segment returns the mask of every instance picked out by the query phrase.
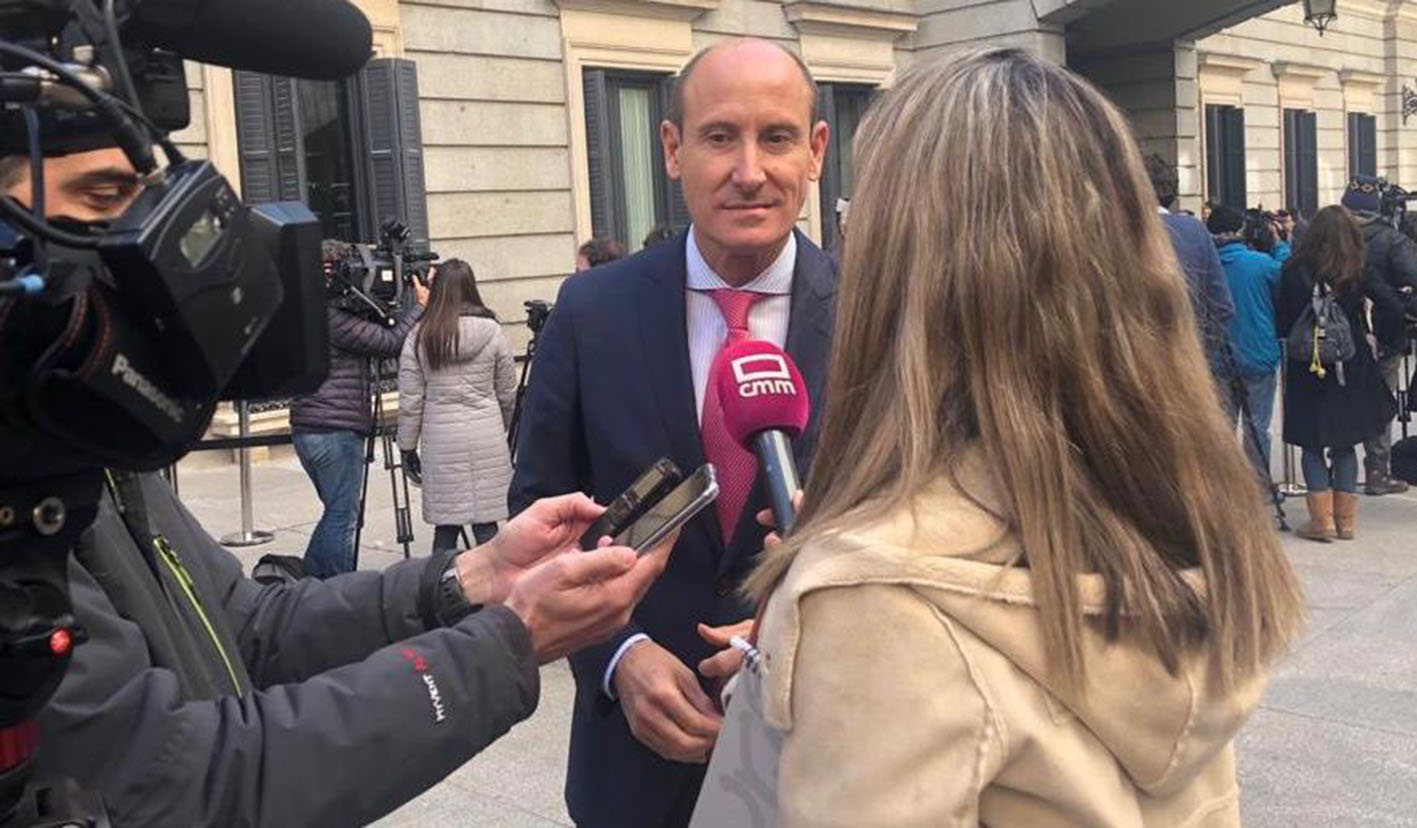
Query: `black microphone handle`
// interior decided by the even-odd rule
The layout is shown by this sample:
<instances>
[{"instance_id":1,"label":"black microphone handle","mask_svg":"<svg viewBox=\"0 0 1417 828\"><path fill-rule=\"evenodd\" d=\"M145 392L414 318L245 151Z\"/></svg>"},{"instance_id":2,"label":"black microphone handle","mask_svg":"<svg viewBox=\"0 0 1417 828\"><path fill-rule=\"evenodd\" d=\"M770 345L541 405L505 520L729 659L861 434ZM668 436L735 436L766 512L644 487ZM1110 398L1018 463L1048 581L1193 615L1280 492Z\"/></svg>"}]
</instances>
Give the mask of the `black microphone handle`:
<instances>
[{"instance_id":1,"label":"black microphone handle","mask_svg":"<svg viewBox=\"0 0 1417 828\"><path fill-rule=\"evenodd\" d=\"M785 537L795 518L794 497L801 487L795 464L790 440L782 430L771 429L758 433L753 439L753 446L765 484L770 507L773 515L775 529L779 536Z\"/></svg>"}]
</instances>

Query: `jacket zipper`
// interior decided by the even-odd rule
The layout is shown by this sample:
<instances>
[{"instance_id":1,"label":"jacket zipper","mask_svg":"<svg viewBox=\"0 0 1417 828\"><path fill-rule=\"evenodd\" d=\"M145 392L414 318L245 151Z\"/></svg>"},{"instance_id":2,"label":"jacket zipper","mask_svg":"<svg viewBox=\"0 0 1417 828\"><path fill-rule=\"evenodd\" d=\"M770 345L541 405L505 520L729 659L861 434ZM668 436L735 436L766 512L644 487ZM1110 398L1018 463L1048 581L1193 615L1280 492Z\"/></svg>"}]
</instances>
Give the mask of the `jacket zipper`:
<instances>
[{"instance_id":1,"label":"jacket zipper","mask_svg":"<svg viewBox=\"0 0 1417 828\"><path fill-rule=\"evenodd\" d=\"M224 647L210 622L209 618L195 592L195 583L165 538L160 535L153 537L153 545L159 556L183 591L191 606L198 616L209 638L224 664L238 698L242 697L242 687L232 663Z\"/></svg>"}]
</instances>

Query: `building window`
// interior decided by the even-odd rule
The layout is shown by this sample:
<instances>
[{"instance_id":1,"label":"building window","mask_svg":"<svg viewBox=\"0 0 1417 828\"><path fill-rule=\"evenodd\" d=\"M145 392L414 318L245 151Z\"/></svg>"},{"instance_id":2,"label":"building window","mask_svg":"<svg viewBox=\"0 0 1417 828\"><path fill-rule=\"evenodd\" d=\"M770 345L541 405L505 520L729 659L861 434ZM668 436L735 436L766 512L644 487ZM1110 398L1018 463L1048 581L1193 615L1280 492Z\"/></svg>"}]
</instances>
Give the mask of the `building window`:
<instances>
[{"instance_id":1,"label":"building window","mask_svg":"<svg viewBox=\"0 0 1417 828\"><path fill-rule=\"evenodd\" d=\"M1350 176L1359 174L1373 176L1377 175L1376 119L1373 115L1357 113L1349 113L1348 120L1349 171Z\"/></svg>"},{"instance_id":2,"label":"building window","mask_svg":"<svg viewBox=\"0 0 1417 828\"><path fill-rule=\"evenodd\" d=\"M1288 206L1297 208L1304 217L1311 217L1318 209L1318 179L1316 114L1310 111L1286 108L1283 113L1285 194Z\"/></svg>"},{"instance_id":3,"label":"building window","mask_svg":"<svg viewBox=\"0 0 1417 828\"><path fill-rule=\"evenodd\" d=\"M583 73L593 235L597 237L617 239L631 252L639 250L650 231L662 225L682 230L690 222L678 182L671 181L666 174L659 129L666 116L673 77L665 75L587 68Z\"/></svg>"},{"instance_id":4,"label":"building window","mask_svg":"<svg viewBox=\"0 0 1417 828\"><path fill-rule=\"evenodd\" d=\"M394 218L410 227L413 248L426 250L429 242L415 63L400 59L374 59L359 74L345 81L298 80L243 71L233 73L243 199L252 203L293 200L306 202L321 222L325 237L354 241L376 242L382 222Z\"/></svg>"},{"instance_id":5,"label":"building window","mask_svg":"<svg viewBox=\"0 0 1417 828\"><path fill-rule=\"evenodd\" d=\"M853 140L860 123L874 96L874 89L868 86L839 84L821 84L819 92L819 117L828 123L830 134L820 189L822 225L822 243L825 248L835 244L837 234L836 205L839 198L850 198L853 184Z\"/></svg>"},{"instance_id":6,"label":"building window","mask_svg":"<svg viewBox=\"0 0 1417 828\"><path fill-rule=\"evenodd\" d=\"M359 187L355 171L355 122L352 116L348 85L333 81L301 80L296 81L298 122L303 146L306 202L319 218L326 238L355 239L360 238L361 208L367 210L368 204L360 204Z\"/></svg>"},{"instance_id":7,"label":"building window","mask_svg":"<svg viewBox=\"0 0 1417 828\"><path fill-rule=\"evenodd\" d=\"M1205 107L1206 120L1205 125L1207 198L1212 202L1226 205L1242 210L1247 207L1245 169L1244 109L1232 106L1211 104Z\"/></svg>"}]
</instances>

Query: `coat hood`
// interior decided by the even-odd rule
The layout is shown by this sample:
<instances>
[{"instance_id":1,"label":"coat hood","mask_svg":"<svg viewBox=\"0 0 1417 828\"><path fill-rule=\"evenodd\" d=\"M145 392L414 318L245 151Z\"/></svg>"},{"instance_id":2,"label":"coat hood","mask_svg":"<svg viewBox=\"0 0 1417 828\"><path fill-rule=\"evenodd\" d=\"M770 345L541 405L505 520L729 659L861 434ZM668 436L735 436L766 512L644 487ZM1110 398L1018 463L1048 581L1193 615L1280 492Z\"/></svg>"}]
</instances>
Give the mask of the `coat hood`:
<instances>
[{"instance_id":1,"label":"coat hood","mask_svg":"<svg viewBox=\"0 0 1417 828\"><path fill-rule=\"evenodd\" d=\"M453 361L458 363L470 361L477 358L493 341L502 326L494 319L480 316L464 315L459 317L459 347ZM414 335L421 333L421 327Z\"/></svg>"},{"instance_id":2,"label":"coat hood","mask_svg":"<svg viewBox=\"0 0 1417 828\"><path fill-rule=\"evenodd\" d=\"M780 662L773 665L765 686L764 715L775 727L790 729L792 665L798 634L800 600L814 590L869 584L906 585L944 614L986 642L1050 694L1052 702L1082 722L1110 751L1137 787L1156 797L1171 794L1194 780L1232 739L1263 693L1264 678L1245 679L1228 693L1211 690L1204 655L1184 657L1179 675L1172 676L1156 657L1124 640L1109 643L1098 625L1083 625L1088 680L1082 693L1073 692L1046 669L1045 646L1028 570L1015 565L1022 552L1003 518L1002 501L977 453L960 464L953 479L940 479L917 498L914 508L867 526L836 534L805 547L766 607L767 623L788 631ZM1078 578L1085 613L1100 618L1105 604L1102 578L1089 575ZM1193 570L1185 576L1199 586L1204 580Z\"/></svg>"}]
</instances>

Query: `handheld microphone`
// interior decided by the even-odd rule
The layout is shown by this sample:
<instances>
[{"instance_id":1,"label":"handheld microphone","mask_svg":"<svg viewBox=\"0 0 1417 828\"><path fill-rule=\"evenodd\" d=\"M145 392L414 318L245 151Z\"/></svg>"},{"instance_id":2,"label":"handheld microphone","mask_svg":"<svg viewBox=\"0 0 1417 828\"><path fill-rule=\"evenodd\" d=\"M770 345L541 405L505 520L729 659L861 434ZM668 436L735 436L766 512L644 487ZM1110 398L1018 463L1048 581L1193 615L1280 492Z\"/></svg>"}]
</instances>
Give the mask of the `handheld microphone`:
<instances>
[{"instance_id":1,"label":"handheld microphone","mask_svg":"<svg viewBox=\"0 0 1417 828\"><path fill-rule=\"evenodd\" d=\"M339 80L361 70L372 54L372 31L364 12L346 0L141 0L132 4L135 13L124 29L151 45L166 48L189 59L244 70L318 80Z\"/></svg>"},{"instance_id":2,"label":"handheld microphone","mask_svg":"<svg viewBox=\"0 0 1417 828\"><path fill-rule=\"evenodd\" d=\"M788 355L770 342L747 340L728 347L719 356L714 370L727 431L733 439L755 454L764 479L777 533L784 535L796 517L792 499L801 487L789 441L800 435L808 422L810 401L802 376Z\"/></svg>"}]
</instances>

